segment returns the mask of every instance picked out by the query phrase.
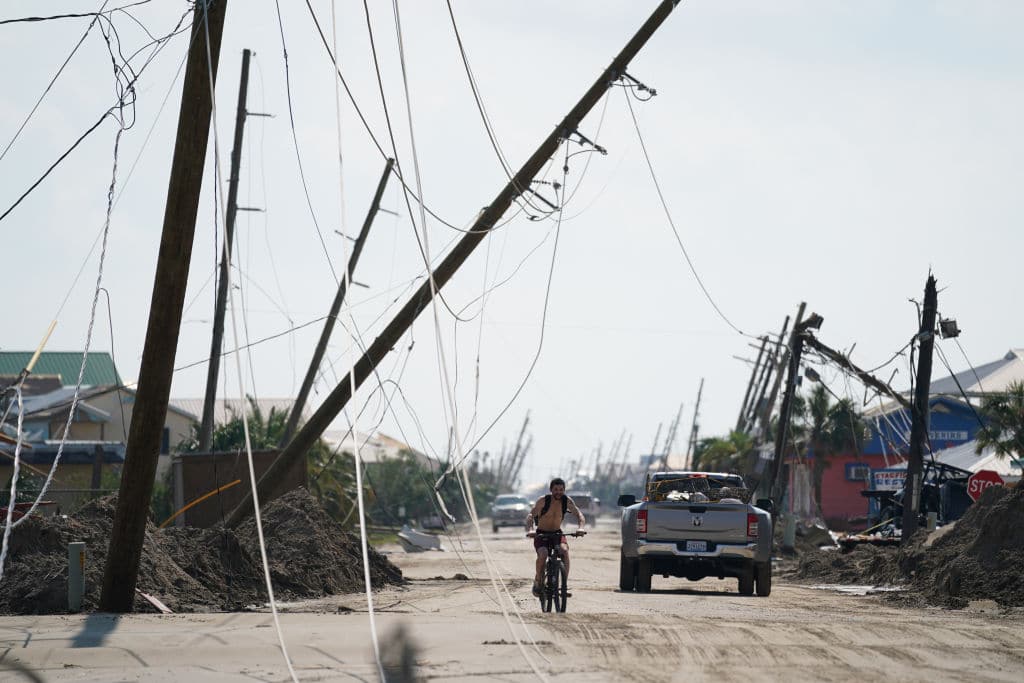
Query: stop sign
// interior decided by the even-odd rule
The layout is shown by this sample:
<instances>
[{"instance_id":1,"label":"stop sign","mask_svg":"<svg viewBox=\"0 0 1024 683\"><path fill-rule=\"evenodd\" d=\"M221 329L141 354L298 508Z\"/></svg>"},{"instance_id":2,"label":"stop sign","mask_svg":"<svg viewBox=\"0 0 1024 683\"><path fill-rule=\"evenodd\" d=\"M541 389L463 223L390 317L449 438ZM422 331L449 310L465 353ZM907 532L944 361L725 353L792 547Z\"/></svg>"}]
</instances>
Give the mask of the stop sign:
<instances>
[{"instance_id":1,"label":"stop sign","mask_svg":"<svg viewBox=\"0 0 1024 683\"><path fill-rule=\"evenodd\" d=\"M993 485L1003 485L1004 481L997 472L990 470L980 470L969 477L967 485L967 493L973 501L977 501L985 489Z\"/></svg>"}]
</instances>

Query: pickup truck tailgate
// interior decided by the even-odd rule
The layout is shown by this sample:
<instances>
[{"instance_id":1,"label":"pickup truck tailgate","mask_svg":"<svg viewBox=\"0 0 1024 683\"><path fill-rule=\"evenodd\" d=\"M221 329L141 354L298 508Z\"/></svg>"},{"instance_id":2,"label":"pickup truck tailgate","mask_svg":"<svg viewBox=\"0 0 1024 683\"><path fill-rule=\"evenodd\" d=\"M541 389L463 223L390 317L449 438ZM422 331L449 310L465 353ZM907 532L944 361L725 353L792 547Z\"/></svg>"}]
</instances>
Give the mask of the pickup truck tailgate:
<instances>
[{"instance_id":1,"label":"pickup truck tailgate","mask_svg":"<svg viewBox=\"0 0 1024 683\"><path fill-rule=\"evenodd\" d=\"M719 503L697 504L682 502L648 503L647 541L678 541L686 539L705 540L717 543L747 543L747 506L741 504Z\"/></svg>"}]
</instances>

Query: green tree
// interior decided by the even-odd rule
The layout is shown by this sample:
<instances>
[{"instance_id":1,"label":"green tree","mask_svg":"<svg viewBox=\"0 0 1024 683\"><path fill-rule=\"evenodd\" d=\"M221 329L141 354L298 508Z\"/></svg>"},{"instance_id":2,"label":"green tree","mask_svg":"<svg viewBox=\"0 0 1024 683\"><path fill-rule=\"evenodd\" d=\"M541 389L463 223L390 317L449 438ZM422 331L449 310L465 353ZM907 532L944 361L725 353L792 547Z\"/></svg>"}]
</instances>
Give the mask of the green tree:
<instances>
[{"instance_id":1,"label":"green tree","mask_svg":"<svg viewBox=\"0 0 1024 683\"><path fill-rule=\"evenodd\" d=\"M1014 381L1007 388L1005 393L987 396L983 399L980 411L985 424L977 433L977 442L976 451L979 455L986 447L992 447L998 457L1002 458L1014 455L1024 457L1024 381Z\"/></svg>"},{"instance_id":2,"label":"green tree","mask_svg":"<svg viewBox=\"0 0 1024 683\"><path fill-rule=\"evenodd\" d=\"M750 435L740 431L733 431L726 437L710 437L702 440L698 443L693 461L694 468L708 471L737 472L748 475L752 470L754 457L753 439Z\"/></svg>"},{"instance_id":3,"label":"green tree","mask_svg":"<svg viewBox=\"0 0 1024 683\"><path fill-rule=\"evenodd\" d=\"M861 415L851 400L846 398L832 403L827 389L821 384L816 384L805 402L806 412L802 417L803 429L807 439L807 448L813 456L812 463L812 477L815 501L820 508L821 502L823 477L825 470L831 466L831 460L838 454L849 451L860 452L865 426Z\"/></svg>"}]
</instances>

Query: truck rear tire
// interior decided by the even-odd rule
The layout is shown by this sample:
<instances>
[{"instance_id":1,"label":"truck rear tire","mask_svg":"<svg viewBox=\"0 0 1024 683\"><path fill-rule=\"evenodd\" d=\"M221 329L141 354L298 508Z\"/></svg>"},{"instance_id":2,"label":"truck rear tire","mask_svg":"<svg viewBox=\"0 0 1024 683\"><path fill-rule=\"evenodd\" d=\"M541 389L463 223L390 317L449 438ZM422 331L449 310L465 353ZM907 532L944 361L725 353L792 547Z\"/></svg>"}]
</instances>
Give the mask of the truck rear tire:
<instances>
[{"instance_id":1,"label":"truck rear tire","mask_svg":"<svg viewBox=\"0 0 1024 683\"><path fill-rule=\"evenodd\" d=\"M753 567L749 567L745 571L738 579L738 590L741 595L750 596L754 594L755 590L755 573Z\"/></svg>"},{"instance_id":2,"label":"truck rear tire","mask_svg":"<svg viewBox=\"0 0 1024 683\"><path fill-rule=\"evenodd\" d=\"M626 557L624 553L620 553L620 563L619 586L620 590L624 592L632 592L636 586L637 576L637 561Z\"/></svg>"},{"instance_id":3,"label":"truck rear tire","mask_svg":"<svg viewBox=\"0 0 1024 683\"><path fill-rule=\"evenodd\" d=\"M768 597L771 592L772 570L770 559L768 562L761 563L757 565L755 570L756 586L756 595L760 597Z\"/></svg>"},{"instance_id":4,"label":"truck rear tire","mask_svg":"<svg viewBox=\"0 0 1024 683\"><path fill-rule=\"evenodd\" d=\"M648 593L651 591L652 569L651 560L644 558L638 559L636 575L636 591L642 593Z\"/></svg>"}]
</instances>

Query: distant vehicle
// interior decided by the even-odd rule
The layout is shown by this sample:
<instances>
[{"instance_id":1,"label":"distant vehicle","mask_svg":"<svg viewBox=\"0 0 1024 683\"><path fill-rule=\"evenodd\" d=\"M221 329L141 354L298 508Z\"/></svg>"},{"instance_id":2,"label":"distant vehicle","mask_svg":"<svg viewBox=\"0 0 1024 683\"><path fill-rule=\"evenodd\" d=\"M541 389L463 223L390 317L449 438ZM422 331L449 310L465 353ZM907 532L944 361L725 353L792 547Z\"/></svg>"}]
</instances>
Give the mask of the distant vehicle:
<instances>
[{"instance_id":1,"label":"distant vehicle","mask_svg":"<svg viewBox=\"0 0 1024 683\"><path fill-rule=\"evenodd\" d=\"M648 476L644 499L638 502L633 495L620 495L618 505L623 507L621 537L620 590L650 593L653 574L684 577L692 582L710 576L737 578L740 595L769 596L771 589L772 502L766 499L749 504L751 493L740 476L720 473L682 471L656 473Z\"/></svg>"},{"instance_id":2,"label":"distant vehicle","mask_svg":"<svg viewBox=\"0 0 1024 683\"><path fill-rule=\"evenodd\" d=\"M496 497L492 505L491 513L492 523L492 532L497 533L500 527L507 526L525 526L526 517L531 507L530 503L524 496L512 494L504 494Z\"/></svg>"},{"instance_id":3,"label":"distant vehicle","mask_svg":"<svg viewBox=\"0 0 1024 683\"><path fill-rule=\"evenodd\" d=\"M432 514L421 517L420 522L421 529L438 530L442 530L446 529L445 519L440 514Z\"/></svg>"},{"instance_id":4,"label":"distant vehicle","mask_svg":"<svg viewBox=\"0 0 1024 683\"><path fill-rule=\"evenodd\" d=\"M571 498L586 519L595 522L600 512L600 500L592 495L590 492L582 491L575 491L573 492L567 492L566 495Z\"/></svg>"}]
</instances>

